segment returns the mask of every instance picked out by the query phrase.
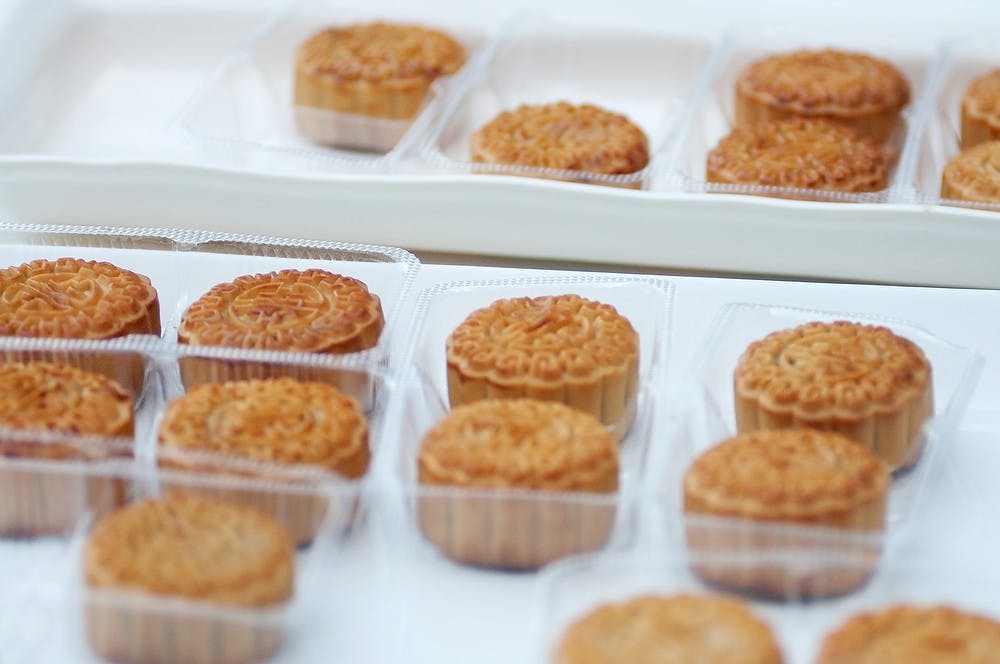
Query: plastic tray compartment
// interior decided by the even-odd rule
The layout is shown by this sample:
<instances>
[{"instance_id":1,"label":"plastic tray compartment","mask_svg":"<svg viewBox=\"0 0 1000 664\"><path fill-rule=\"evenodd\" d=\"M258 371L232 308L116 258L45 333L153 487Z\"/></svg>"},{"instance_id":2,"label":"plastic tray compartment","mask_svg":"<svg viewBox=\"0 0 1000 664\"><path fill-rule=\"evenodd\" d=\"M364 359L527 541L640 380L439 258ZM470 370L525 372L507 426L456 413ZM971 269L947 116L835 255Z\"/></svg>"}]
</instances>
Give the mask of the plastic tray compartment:
<instances>
[{"instance_id":1,"label":"plastic tray compartment","mask_svg":"<svg viewBox=\"0 0 1000 664\"><path fill-rule=\"evenodd\" d=\"M928 607L946 605L998 619L1000 615L996 577L973 575L933 566L890 561L883 565L864 588L850 595L820 602L807 602L792 593L783 603L768 602L742 596L734 596L748 603L750 610L768 624L789 664L805 664L815 661L825 637L855 615L877 611L900 604ZM703 583L688 569L691 561L668 555L591 556L563 562L550 568L542 577L534 621L537 626L538 661L552 661L567 627L598 607L646 595L719 594L719 590ZM768 568L784 559L799 560L801 572L807 574L828 569L851 569L851 556L832 554L804 562L794 549L754 558L719 557L702 559L699 563L742 570L752 575L759 567Z\"/></svg>"},{"instance_id":2,"label":"plastic tray compartment","mask_svg":"<svg viewBox=\"0 0 1000 664\"><path fill-rule=\"evenodd\" d=\"M253 163L255 150L262 149L315 158L342 169L388 169L418 139L436 111L436 102L460 73L436 80L422 110L411 120L396 120L296 106L293 97L296 51L309 37L326 27L379 20L425 25L443 30L465 46L468 54L467 68L485 42L484 35L463 27L427 20L425 11L402 8L394 9L391 15L375 14L359 2L353 7L327 0L297 1L241 50L229 57L184 113L180 124L191 136L213 142L226 148L227 156Z\"/></svg>"},{"instance_id":3,"label":"plastic tray compartment","mask_svg":"<svg viewBox=\"0 0 1000 664\"><path fill-rule=\"evenodd\" d=\"M802 29L770 27L731 33L715 55L707 77L688 112L684 134L672 159L672 168L683 178L685 191L697 192L748 194L807 200L842 202L887 202L900 180L908 152L910 128L915 109L925 93L931 66L937 56L935 43L882 34L818 32ZM902 112L899 130L886 143L887 151L899 158L889 174L889 187L883 191L857 194L806 189L737 184L710 183L706 181L706 161L708 153L733 129L735 83L742 70L755 61L773 54L784 53L803 48L816 49L828 48L864 52L886 60L895 65L909 81L911 88L910 104Z\"/></svg>"},{"instance_id":4,"label":"plastic tray compartment","mask_svg":"<svg viewBox=\"0 0 1000 664\"><path fill-rule=\"evenodd\" d=\"M269 363L267 373L272 377L289 377L297 380L321 382L332 385L357 400L368 422L369 461L365 472L357 478L348 478L316 465L260 462L225 454L164 447L158 444L162 414L157 418L147 442L148 456L162 469L184 470L177 481L164 479L163 484L171 486L200 486L200 477L234 477L247 479L230 486L221 484L198 490L208 496L251 504L269 514L281 523L298 544L310 543L322 527L345 536L363 512L362 501L375 473L391 390L389 380L383 372L372 368L347 369L330 365L326 358L312 358L312 361ZM184 395L184 388L175 374L163 381L167 403ZM182 363L188 358L182 345L178 361ZM243 351L235 355L254 357L255 353ZM317 487L325 487L325 493L317 498ZM294 444L294 438L289 438L288 443Z\"/></svg>"},{"instance_id":5,"label":"plastic tray compartment","mask_svg":"<svg viewBox=\"0 0 1000 664\"><path fill-rule=\"evenodd\" d=\"M919 144L919 153L913 175L913 185L922 201L932 204L944 204L1000 211L1000 203L979 203L941 198L941 185L943 170L948 161L960 152L961 105L964 92L973 79L1000 66L1000 48L994 39L980 38L971 38L950 43L934 99L929 109Z\"/></svg>"},{"instance_id":6,"label":"plastic tray compartment","mask_svg":"<svg viewBox=\"0 0 1000 664\"><path fill-rule=\"evenodd\" d=\"M731 304L723 308L698 358L696 373L699 390L692 405L693 420L689 434L676 439L661 479L666 482L671 503L679 510L682 477L695 457L736 432L733 375L738 359L749 345L773 332L815 321L847 320L863 324L886 326L895 333L916 343L924 352L932 368L934 415L925 426L928 440L922 456L910 469L896 473L893 479L889 508L889 524L900 524L912 514L919 498L919 493L939 447L936 443L952 435L963 415L983 365L983 358L979 353L951 343L917 326L901 321L855 314L753 304Z\"/></svg>"},{"instance_id":7,"label":"plastic tray compartment","mask_svg":"<svg viewBox=\"0 0 1000 664\"><path fill-rule=\"evenodd\" d=\"M177 233L178 247L184 254L177 260L183 271L170 316L164 326L164 338L174 341L184 311L188 306L217 284L230 281L240 276L290 269L321 269L361 280L380 299L386 324L377 345L367 350L329 357L327 363L347 368L363 368L387 363L394 333L399 326L400 311L415 278L419 263L413 255L401 249L368 245L246 236L215 233ZM215 364L216 374L239 378L253 375L252 369L232 371L225 367L227 361L239 362L238 355L202 346L188 346L181 355L185 358L203 355L202 370L208 364ZM260 351L254 360L258 368L267 364L267 358L272 358L271 365L287 362L298 356L298 362L321 364L310 354Z\"/></svg>"},{"instance_id":8,"label":"plastic tray compartment","mask_svg":"<svg viewBox=\"0 0 1000 664\"><path fill-rule=\"evenodd\" d=\"M508 165L472 163L468 147L471 135L501 112L525 104L541 104L562 101L589 103L626 116L643 129L648 137L651 157L670 140L679 114L713 48L713 41L696 37L592 28L536 16L512 21L483 67L468 78L451 98L421 151L430 162L452 171L516 175L637 188L643 187L650 175L651 167L627 175L607 175L547 168L532 168Z\"/></svg>"},{"instance_id":9,"label":"plastic tray compartment","mask_svg":"<svg viewBox=\"0 0 1000 664\"><path fill-rule=\"evenodd\" d=\"M105 467L128 463L139 456L143 440L162 401L162 387L157 369L157 340L146 337L135 337L104 342L25 338L0 338L0 364L45 362L72 366L108 377L123 387L132 396L134 429L131 437L114 438L76 435L71 433L4 428L0 434L4 451L0 456L0 538L57 535L71 531L84 511L99 513L115 508L124 498L123 486L96 478ZM8 545L5 539L0 541L0 548Z\"/></svg>"},{"instance_id":10,"label":"plastic tray compartment","mask_svg":"<svg viewBox=\"0 0 1000 664\"><path fill-rule=\"evenodd\" d=\"M97 519L84 517L77 529L77 534L58 567L52 571L52 582L61 588L48 608L56 627L34 648L33 656L49 661L102 662L106 660L212 662L260 661L277 652L282 660L290 659L285 653L296 653L305 633L302 627L319 609L327 578L330 558L336 545L335 502L328 485L298 486L245 478L214 478L170 471L157 473L132 467L106 471L105 480L126 483L130 503L180 488L202 494L244 485L268 490L286 498L308 497L317 502L330 501L329 518L309 545L295 552L294 593L291 601L269 608L244 608L224 606L201 600L157 596L140 591L97 589L87 586L82 577L82 554L87 534Z\"/></svg>"},{"instance_id":11,"label":"plastic tray compartment","mask_svg":"<svg viewBox=\"0 0 1000 664\"><path fill-rule=\"evenodd\" d=\"M671 285L662 279L592 277L447 284L424 291L417 304L412 371L401 399L402 411L394 436L397 444L397 476L401 481L407 507L400 527L457 560L491 567L529 569L566 555L609 545L619 545L633 536L633 519L628 507L637 488L650 441L657 398L666 355ZM468 314L501 298L563 294L570 293L612 305L632 323L640 338L638 414L621 446L619 491L617 495L428 487L417 480L417 452L424 434L448 412L445 338Z\"/></svg>"},{"instance_id":12,"label":"plastic tray compartment","mask_svg":"<svg viewBox=\"0 0 1000 664\"><path fill-rule=\"evenodd\" d=\"M360 279L380 298L386 326L376 347L360 352L339 356L334 360L345 366L359 366L386 361L401 310L419 267L419 261L411 254L401 249L371 245L264 237L248 235L186 230L65 226L0 223L0 266L16 265L40 258L53 259L69 256L85 259L106 261L148 277L158 292L163 339L174 341L181 317L187 306L217 284L242 276L288 269L320 269Z\"/></svg>"},{"instance_id":13,"label":"plastic tray compartment","mask_svg":"<svg viewBox=\"0 0 1000 664\"><path fill-rule=\"evenodd\" d=\"M924 484L942 441L949 440L962 416L983 364L981 355L950 343L920 328L902 322L857 315L751 304L733 304L723 308L698 358L696 371L697 391L691 397L688 411L671 437L671 445L652 482L658 489L661 510L655 516L666 535L669 546L700 551L761 551L792 546L813 551L839 549L867 559L872 570L882 552L885 536L901 531L918 506ZM683 508L683 477L697 456L736 433L733 374L738 358L750 344L775 331L795 327L808 322L837 320L883 325L920 346L931 364L935 405L934 416L924 425L925 447L914 467L895 473L889 493L886 532L864 532L699 515L686 515ZM837 576L810 580L799 592L821 596L844 593L863 582L866 577ZM756 592L772 596L798 579L782 568L774 568L770 578L752 588ZM730 577L716 579L730 586L743 587L759 578Z\"/></svg>"}]
</instances>

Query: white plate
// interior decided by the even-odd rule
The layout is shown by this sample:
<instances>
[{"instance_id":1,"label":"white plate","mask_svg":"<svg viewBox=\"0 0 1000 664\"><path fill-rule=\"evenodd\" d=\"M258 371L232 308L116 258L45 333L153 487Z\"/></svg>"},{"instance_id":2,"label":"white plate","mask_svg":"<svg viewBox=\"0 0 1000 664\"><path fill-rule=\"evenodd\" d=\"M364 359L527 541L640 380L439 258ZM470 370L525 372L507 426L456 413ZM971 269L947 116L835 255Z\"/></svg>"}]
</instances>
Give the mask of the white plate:
<instances>
[{"instance_id":1,"label":"white plate","mask_svg":"<svg viewBox=\"0 0 1000 664\"><path fill-rule=\"evenodd\" d=\"M886 205L821 204L738 196L685 193L669 179L655 179L650 192L490 175L447 174L409 156L393 174L346 174L328 163L272 152L235 155L186 140L174 123L228 56L240 52L278 13L274 2L219 0L168 2L164 0L14 0L0 10L0 216L34 222L186 227L401 245L409 249L653 266L680 269L791 275L880 282L1000 287L994 260L1000 251L1000 216L987 212L905 203ZM943 17L932 4L851 2L854 6L829 18L785 0L765 0L750 7L722 0L695 6L670 1L654 8L637 0L617 2L550 0L544 8L579 25L716 38L727 24L799 21L821 27L850 25L860 11L874 25L891 25L894 32L943 38L1000 20L1000 5L970 2ZM512 4L439 0L426 10L428 23L438 15L490 35L516 10L539 6L526 0ZM365 11L393 13L391 2L380 0L367 5Z\"/></svg>"}]
</instances>

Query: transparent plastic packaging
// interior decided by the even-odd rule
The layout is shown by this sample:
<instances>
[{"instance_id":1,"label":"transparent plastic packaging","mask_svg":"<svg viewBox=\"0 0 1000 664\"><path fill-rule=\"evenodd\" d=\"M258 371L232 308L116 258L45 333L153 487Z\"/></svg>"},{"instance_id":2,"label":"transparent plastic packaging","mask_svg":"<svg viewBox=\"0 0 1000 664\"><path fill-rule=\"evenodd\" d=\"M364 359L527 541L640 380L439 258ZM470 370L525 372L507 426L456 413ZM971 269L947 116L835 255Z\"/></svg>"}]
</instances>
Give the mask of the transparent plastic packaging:
<instances>
[{"instance_id":1,"label":"transparent plastic packaging","mask_svg":"<svg viewBox=\"0 0 1000 664\"><path fill-rule=\"evenodd\" d=\"M60 587L53 597L47 598L49 614L62 626L39 650L55 661L235 662L264 660L285 648L293 648L299 625L317 610L326 559L336 540L336 523L340 520L336 489L327 484L293 485L243 478L215 478L171 471L155 472L127 464L95 471L94 477L124 485L127 498L122 505L165 495L166 487L183 484L203 495L241 485L263 488L278 495L305 495L326 510L319 533L308 545L294 553L294 592L289 601L261 608L234 607L203 600L157 595L139 590L94 588L83 579L83 550L91 529L99 517L95 514L83 516L70 543L53 571Z\"/></svg>"},{"instance_id":2,"label":"transparent plastic packaging","mask_svg":"<svg viewBox=\"0 0 1000 664\"><path fill-rule=\"evenodd\" d=\"M721 193L744 194L817 201L867 203L882 203L891 201L904 175L910 125L917 119L914 114L926 92L931 68L937 57L936 44L929 42L882 34L819 32L802 29L770 27L730 33L715 53L684 120L681 139L670 161L670 170L677 172L682 179L684 191L695 193ZM888 61L901 71L910 84L910 103L903 110L896 130L885 143L883 151L894 166L889 171L889 187L877 192L856 193L745 184L711 183L706 180L706 156L734 126L735 83L742 70L753 62L770 55L790 52L802 48L816 49L829 48L866 53Z\"/></svg>"},{"instance_id":3,"label":"transparent plastic packaging","mask_svg":"<svg viewBox=\"0 0 1000 664\"><path fill-rule=\"evenodd\" d=\"M996 579L994 575L966 574L959 570L899 560L885 562L866 586L855 594L817 602L796 593L794 585L779 603L738 595L734 597L745 602L752 613L767 623L788 664L804 664L815 661L825 637L855 615L877 611L902 604L920 607L949 606L998 620L1000 616L996 602ZM624 556L588 556L565 561L549 568L540 580L536 617L539 661L551 662L567 628L581 618L599 607L649 595L672 596L683 594L718 595L720 590L704 582L689 570L694 559L665 554ZM756 556L700 556L696 564L754 574L776 565L794 564L803 576L824 575L830 570L850 570L858 563L850 553L834 552L824 554L789 549Z\"/></svg>"},{"instance_id":4,"label":"transparent plastic packaging","mask_svg":"<svg viewBox=\"0 0 1000 664\"><path fill-rule=\"evenodd\" d=\"M104 467L136 458L156 411L163 392L156 369L158 359L155 338L135 337L104 342L9 337L0 339L0 360L3 364L18 363L30 365L39 362L73 367L111 379L130 395L132 410L129 436L82 435L78 433L3 427L0 435L0 537L35 537L62 534L72 530L84 511L103 513L118 506L124 498L123 486L96 477Z\"/></svg>"},{"instance_id":5,"label":"transparent plastic packaging","mask_svg":"<svg viewBox=\"0 0 1000 664\"><path fill-rule=\"evenodd\" d=\"M453 560L478 566L512 569L532 569L564 556L607 546L618 546L635 536L630 504L642 473L651 436L666 355L672 285L661 279L591 277L445 284L425 291L417 302L410 370L392 434L396 449L396 472L406 505L400 527ZM620 447L619 489L616 494L554 492L433 486L421 484L417 476L417 452L424 434L449 411L444 340L468 314L501 298L565 294L570 293L612 305L635 327L640 339L638 413Z\"/></svg>"},{"instance_id":6,"label":"transparent plastic packaging","mask_svg":"<svg viewBox=\"0 0 1000 664\"><path fill-rule=\"evenodd\" d=\"M417 142L436 112L440 101L454 81L473 64L486 39L481 33L427 19L426 13L396 8L389 16L324 0L302 0L295 3L238 52L230 56L184 113L179 125L194 138L228 147L233 156L262 149L318 159L340 168L387 170ZM294 98L296 51L308 38L326 27L371 22L377 20L439 28L464 46L467 54L466 64L455 74L434 80L419 111L410 119L384 118L297 105Z\"/></svg>"},{"instance_id":7,"label":"transparent plastic packaging","mask_svg":"<svg viewBox=\"0 0 1000 664\"><path fill-rule=\"evenodd\" d=\"M1000 211L1000 203L987 203L960 200L942 197L942 178L945 165L961 151L961 106L965 90L974 78L1000 67L1000 48L992 38L969 38L951 42L947 47L936 83L933 100L926 110L912 182L922 203L936 205L949 205L995 211Z\"/></svg>"},{"instance_id":8,"label":"transparent plastic packaging","mask_svg":"<svg viewBox=\"0 0 1000 664\"><path fill-rule=\"evenodd\" d=\"M921 501L922 489L938 455L948 453L940 449L955 433L983 366L982 355L951 343L915 326L900 321L841 313L752 304L732 304L722 310L696 361L697 389L690 399L687 412L672 435L670 449L655 477L663 511L653 518L666 519L670 546L690 549L694 554L721 552L761 552L784 548L845 550L868 561L870 571L877 562L885 537L905 528ZM773 332L815 321L831 322L839 320L884 326L920 346L931 365L935 404L933 417L924 424L924 450L915 465L894 475L889 491L885 522L888 531L852 530L686 514L683 508L683 477L696 457L725 439L737 434L733 374L738 359L750 344ZM752 591L771 596L781 593L791 581L782 569L774 569L769 576L715 578L718 582L745 588L752 582ZM850 591L864 581L865 576L840 575L811 581L799 591L804 594L838 594Z\"/></svg>"},{"instance_id":9,"label":"transparent plastic packaging","mask_svg":"<svg viewBox=\"0 0 1000 664\"><path fill-rule=\"evenodd\" d=\"M713 40L686 36L616 31L608 28L593 29L540 17L514 19L480 69L471 73L447 100L421 149L427 161L450 171L514 175L642 189L650 175L651 165L631 174L614 175L557 169L471 162L469 136L504 110L512 110L522 104L542 104L564 101L578 104L587 103L626 116L647 134L651 159L671 138L684 101L711 52Z\"/></svg>"}]
</instances>

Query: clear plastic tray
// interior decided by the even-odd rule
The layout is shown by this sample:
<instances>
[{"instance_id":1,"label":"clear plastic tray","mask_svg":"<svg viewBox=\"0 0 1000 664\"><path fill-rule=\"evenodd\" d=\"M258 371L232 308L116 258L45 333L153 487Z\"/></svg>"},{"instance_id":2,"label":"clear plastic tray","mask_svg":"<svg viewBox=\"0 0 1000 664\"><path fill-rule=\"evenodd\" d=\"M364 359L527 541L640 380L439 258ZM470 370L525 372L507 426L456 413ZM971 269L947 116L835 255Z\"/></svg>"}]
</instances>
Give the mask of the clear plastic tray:
<instances>
[{"instance_id":1,"label":"clear plastic tray","mask_svg":"<svg viewBox=\"0 0 1000 664\"><path fill-rule=\"evenodd\" d=\"M858 613L875 611L903 603L926 607L946 605L1000 619L996 576L894 560L885 562L866 586L855 594L820 602L809 602L790 594L784 603L768 602L737 596L748 603L751 611L768 624L789 664L804 664L814 661L825 636ZM538 661L548 662L569 625L601 605L620 602L643 595L718 594L719 590L703 583L689 570L690 560L661 553L636 556L590 556L559 563L548 570L542 579L537 596L535 623L537 627ZM804 561L794 549L756 558L720 557L699 559L700 564L739 570L749 573L781 563L781 559L798 560L802 574L821 574L826 570L850 570L854 564L850 555L836 554Z\"/></svg>"},{"instance_id":2,"label":"clear plastic tray","mask_svg":"<svg viewBox=\"0 0 1000 664\"><path fill-rule=\"evenodd\" d=\"M608 175L544 168L532 168L500 164L472 163L469 154L470 135L504 110L511 110L522 104L540 104L561 101L592 104L624 115L643 129L649 139L651 157L669 142L681 109L713 47L713 40L687 36L621 31L615 29L586 27L534 16L512 22L481 69L471 74L448 100L421 151L428 161L451 171L519 175L634 188L642 188L649 176L651 166L629 175Z\"/></svg>"},{"instance_id":3,"label":"clear plastic tray","mask_svg":"<svg viewBox=\"0 0 1000 664\"><path fill-rule=\"evenodd\" d=\"M682 177L684 190L690 192L749 194L818 201L879 203L894 200L892 192L896 189L904 170L901 166L907 162L908 133L914 110L925 94L930 69L938 54L935 43L904 38L898 35L835 32L773 26L731 33L716 52L687 113L682 138L671 160L672 169ZM733 127L735 82L743 69L753 62L769 55L804 48L822 48L827 47L865 52L887 60L898 67L911 85L911 103L904 109L898 130L888 141L886 150L899 158L889 177L889 187L883 191L857 194L806 189L753 185L708 183L705 176L707 155Z\"/></svg>"},{"instance_id":4,"label":"clear plastic tray","mask_svg":"<svg viewBox=\"0 0 1000 664\"><path fill-rule=\"evenodd\" d=\"M328 507L327 516L315 540L295 553L294 595L288 603L267 608L232 608L203 601L156 596L136 591L100 590L89 587L83 582L81 556L87 533L95 521L93 515L82 518L69 545L62 548L58 564L50 567L48 580L35 589L34 596L49 618L61 627L35 645L31 656L37 661L103 662L96 651L115 652L117 656L148 661L225 661L244 661L252 650L259 659L264 651L295 652L296 640L324 601L329 559L336 540L339 503L328 485L292 486L281 483L268 484L242 478L216 478L173 472L151 473L128 465L94 472L93 479L125 485L127 498L123 504L177 490L177 486L204 494L248 484L271 491L283 498L306 498ZM31 624L30 615L19 622Z\"/></svg>"},{"instance_id":5,"label":"clear plastic tray","mask_svg":"<svg viewBox=\"0 0 1000 664\"><path fill-rule=\"evenodd\" d=\"M895 474L890 495L888 521L890 526L902 524L916 511L922 487L938 453L948 453L940 449L953 434L964 413L983 366L983 358L978 352L950 343L917 326L901 321L864 315L754 304L731 304L722 310L698 357L695 372L698 388L692 399L688 427L681 426L673 441L669 458L658 476L667 503L675 514L681 514L680 491L684 474L695 457L736 432L732 376L738 359L750 343L763 338L772 332L814 321L848 320L871 325L883 325L920 346L932 367L935 404L934 416L925 426L929 438L923 455L911 469Z\"/></svg>"},{"instance_id":6,"label":"clear plastic tray","mask_svg":"<svg viewBox=\"0 0 1000 664\"><path fill-rule=\"evenodd\" d=\"M202 139L224 150L227 157L251 164L265 157L254 152L261 149L314 158L341 169L388 169L418 140L436 111L437 105L453 81L472 65L486 40L483 35L463 27L428 19L425 12L404 8L394 9L390 16L359 6L352 7L326 0L299 0L250 41L246 47L229 57L186 110L180 121L181 128L196 139ZM466 47L468 57L465 67L456 74L436 80L422 110L412 120L395 120L296 106L293 100L295 55L298 47L312 35L325 27L375 20L414 23L442 29Z\"/></svg>"},{"instance_id":7,"label":"clear plastic tray","mask_svg":"<svg viewBox=\"0 0 1000 664\"><path fill-rule=\"evenodd\" d=\"M949 46L938 75L932 103L928 105L927 114L923 124L916 163L913 173L913 184L921 201L930 204L940 204L1000 211L1000 204L980 203L941 198L941 183L944 168L948 161L960 152L961 104L965 90L974 78L1000 66L1000 48L995 39L983 38L970 38L952 42Z\"/></svg>"},{"instance_id":8,"label":"clear plastic tray","mask_svg":"<svg viewBox=\"0 0 1000 664\"><path fill-rule=\"evenodd\" d=\"M651 439L666 356L672 286L660 278L590 278L449 283L423 292L416 306L411 366L395 420L398 427L391 432L396 449L396 473L406 506L396 527L410 533L423 549L435 547L460 560L512 560L508 567L533 568L559 557L605 546L621 546L635 537L630 505L639 484ZM636 419L621 444L619 491L616 495L427 487L418 483L416 471L417 452L423 435L449 411L444 340L468 314L501 298L572 293L612 305L633 324L640 337L639 395ZM462 518L467 526L467 532L441 526ZM509 528L496 525L507 519Z\"/></svg>"},{"instance_id":9,"label":"clear plastic tray","mask_svg":"<svg viewBox=\"0 0 1000 664\"><path fill-rule=\"evenodd\" d=\"M164 229L133 229L0 223L0 265L17 265L38 258L52 259L65 256L106 261L147 276L158 293L164 341L173 345L184 309L213 286L240 276L281 270L318 268L360 279L380 298L385 319L385 327L377 345L365 351L327 358L333 366L362 367L385 362L404 302L415 278L419 263L413 255L401 249L371 245L280 238L211 232ZM271 356L276 361L288 361L293 354L307 362L313 361L307 353L273 354L262 351L262 359Z\"/></svg>"}]
</instances>

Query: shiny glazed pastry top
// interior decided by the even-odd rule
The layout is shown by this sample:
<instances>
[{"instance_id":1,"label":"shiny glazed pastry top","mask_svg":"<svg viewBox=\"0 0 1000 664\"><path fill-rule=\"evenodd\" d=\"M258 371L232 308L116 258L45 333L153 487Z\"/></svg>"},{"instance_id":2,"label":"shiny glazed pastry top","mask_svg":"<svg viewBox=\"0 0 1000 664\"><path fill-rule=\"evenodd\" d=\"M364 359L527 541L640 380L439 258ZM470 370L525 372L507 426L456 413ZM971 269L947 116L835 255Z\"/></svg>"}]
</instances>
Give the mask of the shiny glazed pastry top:
<instances>
[{"instance_id":1,"label":"shiny glazed pastry top","mask_svg":"<svg viewBox=\"0 0 1000 664\"><path fill-rule=\"evenodd\" d=\"M71 258L60 258L53 260L39 259L20 265L0 270L0 335L94 339L105 339L133 334L160 334L159 306L157 293L147 277L115 266L110 263Z\"/></svg>"},{"instance_id":2,"label":"shiny glazed pastry top","mask_svg":"<svg viewBox=\"0 0 1000 664\"><path fill-rule=\"evenodd\" d=\"M242 277L217 285L196 301L184 312L178 333L179 343L240 348L330 353L347 353L360 351L376 345L385 323L379 299L359 280L318 269L288 270Z\"/></svg>"},{"instance_id":3,"label":"shiny glazed pastry top","mask_svg":"<svg viewBox=\"0 0 1000 664\"><path fill-rule=\"evenodd\" d=\"M618 485L618 443L596 418L560 403L523 399L499 400L483 400L455 408L425 434L418 455L419 480L423 484L483 488L502 488L565 491L614 492Z\"/></svg>"},{"instance_id":4,"label":"shiny glazed pastry top","mask_svg":"<svg viewBox=\"0 0 1000 664\"><path fill-rule=\"evenodd\" d=\"M168 450L217 453L267 463L316 465L351 478L357 478L365 472L369 460L368 441L368 424L356 400L325 383L300 381L289 378L201 384L168 404L159 429L160 445ZM174 465L184 462L182 454L171 458Z\"/></svg>"},{"instance_id":5,"label":"shiny glazed pastry top","mask_svg":"<svg viewBox=\"0 0 1000 664\"><path fill-rule=\"evenodd\" d=\"M473 134L470 143L471 160L477 162L578 171L612 175L633 173L644 168L649 162L648 140L642 130L623 115L611 112L590 104L574 105L566 101L541 105L523 105L513 110L504 111Z\"/></svg>"},{"instance_id":6,"label":"shiny glazed pastry top","mask_svg":"<svg viewBox=\"0 0 1000 664\"><path fill-rule=\"evenodd\" d=\"M168 498L144 500L119 509L102 518L95 526L85 546L83 558L84 576L88 586L99 589L142 592L163 596L173 596L241 607L262 607L282 603L292 596L294 552L288 536L279 524L258 509L231 503L174 494Z\"/></svg>"}]
</instances>

